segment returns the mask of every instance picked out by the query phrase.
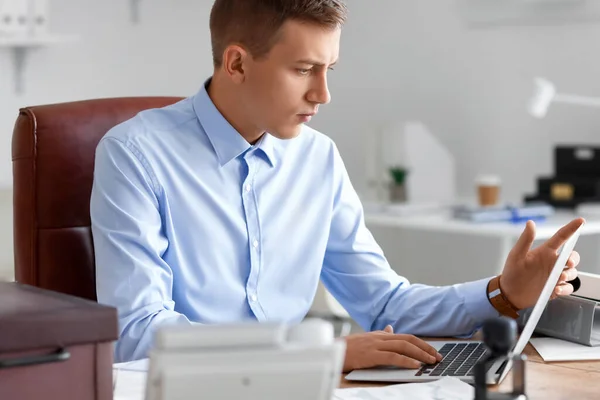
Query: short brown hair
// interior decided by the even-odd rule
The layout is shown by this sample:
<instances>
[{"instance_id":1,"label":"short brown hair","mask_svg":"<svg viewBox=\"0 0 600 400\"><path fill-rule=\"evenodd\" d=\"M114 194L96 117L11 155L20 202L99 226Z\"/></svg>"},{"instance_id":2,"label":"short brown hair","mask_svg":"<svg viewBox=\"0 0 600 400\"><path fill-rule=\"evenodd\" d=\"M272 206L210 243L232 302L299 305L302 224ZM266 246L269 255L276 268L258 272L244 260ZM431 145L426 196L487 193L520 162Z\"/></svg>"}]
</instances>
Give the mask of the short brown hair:
<instances>
[{"instance_id":1,"label":"short brown hair","mask_svg":"<svg viewBox=\"0 0 600 400\"><path fill-rule=\"evenodd\" d=\"M287 20L293 20L315 24L327 28L335 28L345 24L347 13L347 8L343 0L216 0L212 8L210 16L210 25L213 59L214 67L222 65L222 56L226 47L233 43L237 43L245 47L253 57L258 58L266 55L277 41L280 29Z\"/></svg>"}]
</instances>

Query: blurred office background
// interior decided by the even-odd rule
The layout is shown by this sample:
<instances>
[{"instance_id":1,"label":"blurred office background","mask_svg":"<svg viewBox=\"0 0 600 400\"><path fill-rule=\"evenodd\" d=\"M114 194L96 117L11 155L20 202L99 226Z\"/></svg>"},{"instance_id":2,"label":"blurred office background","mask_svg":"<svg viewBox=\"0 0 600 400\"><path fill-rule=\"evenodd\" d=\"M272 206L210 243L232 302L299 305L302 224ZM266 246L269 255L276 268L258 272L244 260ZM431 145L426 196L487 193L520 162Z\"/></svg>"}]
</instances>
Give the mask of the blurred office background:
<instances>
[{"instance_id":1,"label":"blurred office background","mask_svg":"<svg viewBox=\"0 0 600 400\"><path fill-rule=\"evenodd\" d=\"M600 54L597 50L600 42L600 4L596 1L580 1L578 15L587 15L587 21L546 21L542 18L500 25L473 26L459 0L348 0L350 18L343 32L340 63L330 75L331 101L312 122L312 126L332 137L339 147L354 185L365 202L376 200L365 166L370 158L365 143L385 126L420 120L452 155L456 163L456 194L462 198L474 197L474 178L482 172L498 174L502 179L502 195L505 200L518 201L534 190L537 176L552 174L552 149L559 143L600 144L600 118L598 110L582 107L556 106L545 119L535 119L527 114L526 104L532 92L532 81L535 76L546 76L567 92L600 96ZM212 0L141 0L138 24L131 21L130 2L125 0L49 0L48 33L77 37L76 41L41 47L28 51L23 73L22 93L15 92L15 70L10 46L0 46L0 236L0 277L10 279L13 275L11 134L19 107L102 97L160 95L192 95L212 72L208 19Z\"/></svg>"}]
</instances>

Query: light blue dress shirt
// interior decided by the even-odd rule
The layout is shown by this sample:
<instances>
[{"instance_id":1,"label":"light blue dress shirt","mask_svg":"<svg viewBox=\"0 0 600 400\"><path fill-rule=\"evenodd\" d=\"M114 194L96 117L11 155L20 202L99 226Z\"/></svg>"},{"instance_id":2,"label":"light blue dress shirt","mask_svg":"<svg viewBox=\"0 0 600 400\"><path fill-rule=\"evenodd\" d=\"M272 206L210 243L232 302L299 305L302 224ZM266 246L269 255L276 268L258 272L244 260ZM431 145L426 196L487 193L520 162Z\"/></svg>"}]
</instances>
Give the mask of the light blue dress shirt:
<instances>
[{"instance_id":1,"label":"light blue dress shirt","mask_svg":"<svg viewBox=\"0 0 600 400\"><path fill-rule=\"evenodd\" d=\"M218 111L203 87L196 95L164 108L144 111L109 131L97 146L91 206L92 229L95 248L98 301L118 308L120 337L115 347L115 361L120 362L147 357L156 327L172 324L213 324L254 320L300 322L309 311L320 279L334 296L365 330L383 329L389 323L399 332L431 336L459 336L472 334L485 318L498 315L487 299L487 279L445 287L412 284L392 270L364 222L362 207L334 143L326 136L306 126L295 140L279 140L266 133L255 146L246 142Z\"/></svg>"}]
</instances>

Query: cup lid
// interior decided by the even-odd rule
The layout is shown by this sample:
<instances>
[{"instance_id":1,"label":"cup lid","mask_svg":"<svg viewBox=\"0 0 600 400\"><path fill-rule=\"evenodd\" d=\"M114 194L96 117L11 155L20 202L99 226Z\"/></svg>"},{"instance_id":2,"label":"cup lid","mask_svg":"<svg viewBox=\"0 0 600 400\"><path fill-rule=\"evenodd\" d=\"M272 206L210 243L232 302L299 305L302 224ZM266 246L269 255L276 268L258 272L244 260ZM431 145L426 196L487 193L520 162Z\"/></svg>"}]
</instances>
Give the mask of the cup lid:
<instances>
[{"instance_id":1,"label":"cup lid","mask_svg":"<svg viewBox=\"0 0 600 400\"><path fill-rule=\"evenodd\" d=\"M501 184L501 178L497 175L487 174L483 174L478 176L477 175L476 182L478 185L489 186L497 186Z\"/></svg>"}]
</instances>

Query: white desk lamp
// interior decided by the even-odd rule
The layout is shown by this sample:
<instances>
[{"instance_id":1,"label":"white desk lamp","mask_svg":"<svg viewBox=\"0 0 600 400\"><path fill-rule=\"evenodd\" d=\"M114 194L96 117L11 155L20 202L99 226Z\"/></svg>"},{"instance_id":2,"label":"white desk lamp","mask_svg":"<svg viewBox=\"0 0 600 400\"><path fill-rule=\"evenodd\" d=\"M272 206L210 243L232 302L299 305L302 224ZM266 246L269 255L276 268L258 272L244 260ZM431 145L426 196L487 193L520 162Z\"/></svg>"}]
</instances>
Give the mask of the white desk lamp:
<instances>
[{"instance_id":1,"label":"white desk lamp","mask_svg":"<svg viewBox=\"0 0 600 400\"><path fill-rule=\"evenodd\" d=\"M546 115L549 107L552 102L557 103L561 103L577 105L582 105L592 107L600 107L600 98L576 95L572 94L562 94L558 93L555 85L548 80L540 77L534 79L535 88L533 96L532 96L528 105L528 110L531 115L537 118L544 118Z\"/></svg>"}]
</instances>

